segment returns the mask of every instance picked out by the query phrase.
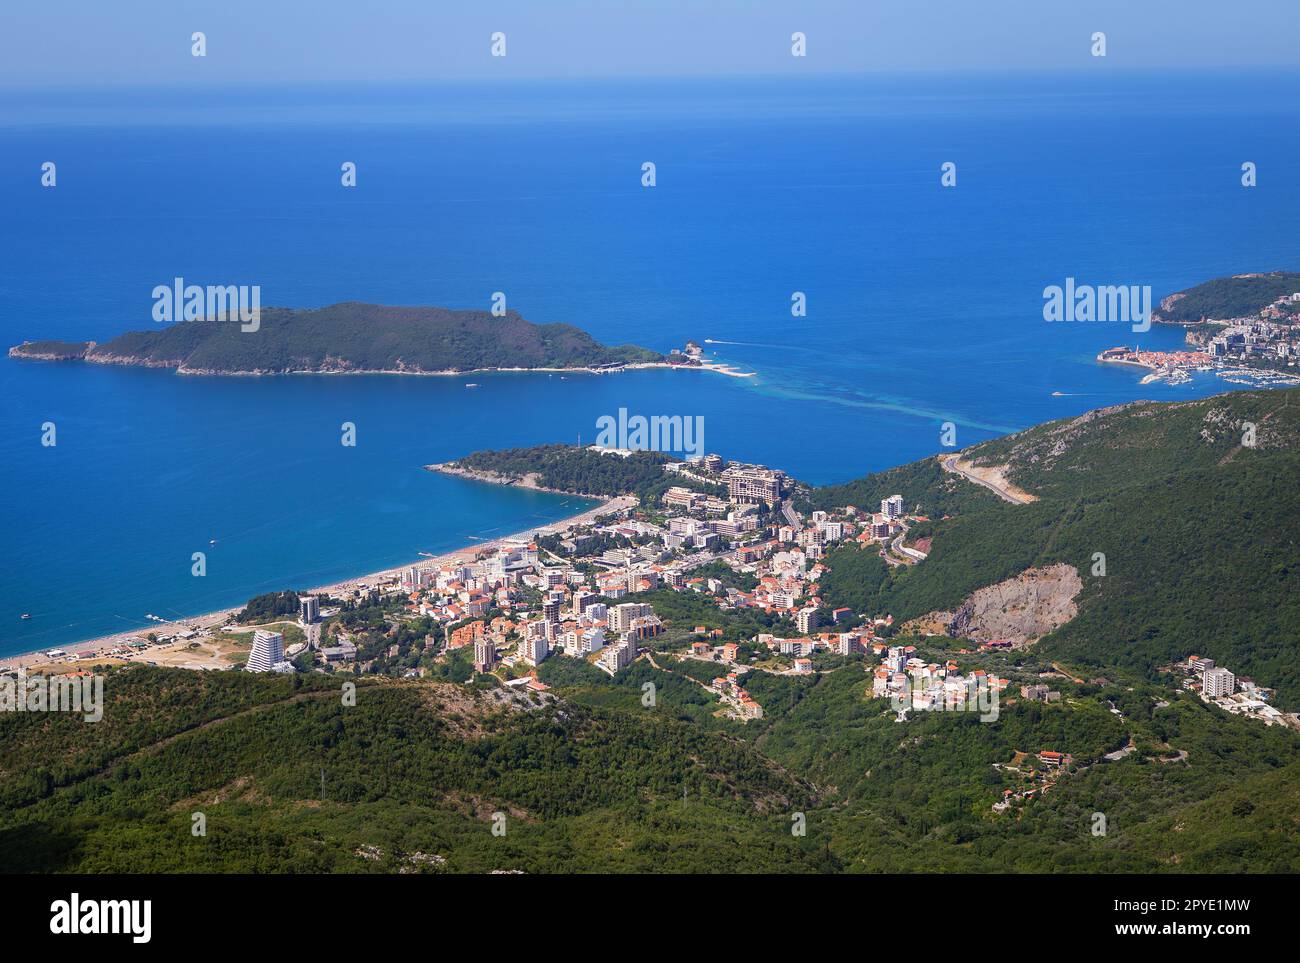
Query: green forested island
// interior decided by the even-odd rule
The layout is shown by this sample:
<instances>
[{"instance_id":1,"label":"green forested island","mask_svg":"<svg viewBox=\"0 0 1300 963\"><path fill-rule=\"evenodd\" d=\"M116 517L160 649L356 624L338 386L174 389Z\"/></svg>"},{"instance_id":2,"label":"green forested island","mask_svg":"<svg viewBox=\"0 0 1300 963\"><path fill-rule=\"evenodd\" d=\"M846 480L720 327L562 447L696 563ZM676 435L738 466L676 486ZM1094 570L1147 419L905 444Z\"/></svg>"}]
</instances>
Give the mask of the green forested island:
<instances>
[{"instance_id":1,"label":"green forested island","mask_svg":"<svg viewBox=\"0 0 1300 963\"><path fill-rule=\"evenodd\" d=\"M421 307L401 307L348 302L317 309L262 308L256 330L243 330L238 320L189 320L155 330L126 333L103 344L92 342L32 341L9 349L10 357L174 368L182 373L217 374L273 374L299 372L449 373L496 369L601 368L635 364L667 363L664 354L631 345L612 347L601 344L579 328L565 324L533 324L512 310L499 317L487 311Z\"/></svg>"}]
</instances>

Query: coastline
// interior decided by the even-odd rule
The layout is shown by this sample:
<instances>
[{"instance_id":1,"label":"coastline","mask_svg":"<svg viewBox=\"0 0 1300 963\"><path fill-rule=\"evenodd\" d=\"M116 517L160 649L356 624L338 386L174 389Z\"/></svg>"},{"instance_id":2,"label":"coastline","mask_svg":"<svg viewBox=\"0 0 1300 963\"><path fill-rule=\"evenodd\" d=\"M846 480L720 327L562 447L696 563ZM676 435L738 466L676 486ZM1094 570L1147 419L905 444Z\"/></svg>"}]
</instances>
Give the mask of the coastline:
<instances>
[{"instance_id":1,"label":"coastline","mask_svg":"<svg viewBox=\"0 0 1300 963\"><path fill-rule=\"evenodd\" d=\"M742 378L754 377L757 372L744 372L728 364L717 362L701 362L697 364L673 364L666 362L639 362L603 367L578 366L572 367L493 367L433 370L399 368L393 369L367 369L333 368L278 370L234 370L187 368L184 364L108 355L96 357L58 355L48 352L24 353L20 344L8 349L7 356L17 360L52 362L80 361L84 363L114 366L171 369L178 375L236 377L266 377L296 375L393 375L450 377L497 373L610 374L633 370L663 369L709 371L731 377Z\"/></svg>"},{"instance_id":2,"label":"coastline","mask_svg":"<svg viewBox=\"0 0 1300 963\"><path fill-rule=\"evenodd\" d=\"M503 544L593 521L595 517L636 504L635 496L615 496L576 514L517 532L474 543L434 556L422 556L400 565L348 578L340 581L303 590L307 594L327 595L353 591L358 588L394 578L413 565L445 565L457 560L471 561L479 553L492 550ZM157 627L143 626L135 629L78 642L53 644L40 649L0 657L0 663L11 669L42 669L50 667L60 672L74 671L80 660L68 662L65 655L51 660L44 653L59 648L71 655L77 652L93 652L99 657L130 640L142 639L152 632L160 631ZM188 651L188 640L148 648L130 660L110 657L113 662L150 661L181 668L202 669L222 668L222 665L196 660ZM174 629L208 630L226 624L230 618L245 607L241 605L159 623ZM292 616L270 620L275 622L296 621ZM250 625L245 628L250 632L256 627Z\"/></svg>"},{"instance_id":3,"label":"coastline","mask_svg":"<svg viewBox=\"0 0 1300 963\"><path fill-rule=\"evenodd\" d=\"M464 480L502 486L523 488L529 490L573 497L597 498L605 496L583 495L579 493L552 488L541 485L536 482L536 473L532 473L516 478L489 472L479 472L459 467L453 462L424 465L424 470L459 478Z\"/></svg>"},{"instance_id":4,"label":"coastline","mask_svg":"<svg viewBox=\"0 0 1300 963\"><path fill-rule=\"evenodd\" d=\"M1138 361L1114 358L1104 358L1098 355L1096 360L1102 364L1123 365L1137 367L1146 370L1159 370L1157 366Z\"/></svg>"}]
</instances>

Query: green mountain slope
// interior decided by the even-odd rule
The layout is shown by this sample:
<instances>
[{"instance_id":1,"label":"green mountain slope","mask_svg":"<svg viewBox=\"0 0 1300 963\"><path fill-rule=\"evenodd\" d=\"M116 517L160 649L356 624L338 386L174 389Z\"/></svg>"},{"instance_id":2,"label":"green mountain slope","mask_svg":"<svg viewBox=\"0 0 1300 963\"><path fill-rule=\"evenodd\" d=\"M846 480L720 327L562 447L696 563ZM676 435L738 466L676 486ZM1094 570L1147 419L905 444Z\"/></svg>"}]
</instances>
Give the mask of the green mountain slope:
<instances>
[{"instance_id":1,"label":"green mountain slope","mask_svg":"<svg viewBox=\"0 0 1300 963\"><path fill-rule=\"evenodd\" d=\"M354 706L343 706L338 679L267 679L230 672L200 674L133 666L109 677L104 721L91 726L66 716L6 713L0 720L0 869L11 872L63 870L137 872L218 871L590 871L819 870L829 867L825 853L786 832L790 811L811 807L811 788L735 739L699 731L669 717L608 713L532 697L498 699L467 687L436 683L361 683ZM207 817L207 836L190 834L195 811ZM495 813L504 813L505 835L492 833ZM446 862L420 862L416 853L434 854Z\"/></svg>"},{"instance_id":2,"label":"green mountain slope","mask_svg":"<svg viewBox=\"0 0 1300 963\"><path fill-rule=\"evenodd\" d=\"M1233 392L1188 402L1170 403L1142 402L1094 410L1076 418L1051 422L970 448L965 454L978 465L1007 465L1009 480L1030 492L1045 497L1067 498L1165 478L1185 471L1212 468L1246 454L1262 455L1300 451L1300 390L1286 390ZM1253 439L1246 439L1250 425L1254 426ZM1253 448L1243 444L1244 439L1253 441Z\"/></svg>"},{"instance_id":3,"label":"green mountain slope","mask_svg":"<svg viewBox=\"0 0 1300 963\"><path fill-rule=\"evenodd\" d=\"M823 585L828 602L910 618L935 610L952 610L974 590L1013 577L1028 568L1062 561L1075 566L1084 582L1077 617L1038 643L1042 650L1099 669L1122 667L1151 676L1159 666L1194 653L1207 655L1278 691L1280 705L1300 708L1300 485L1300 391L1242 392L1187 403L1130 405L1046 425L975 447L967 453L977 464L1006 466L1009 479L1042 499L1024 507L1000 503L936 523L930 556L924 564L890 572L872 552L846 547L831 553ZM1254 447L1240 445L1246 421L1256 424ZM1092 576L1097 554L1105 556L1105 576Z\"/></svg>"},{"instance_id":4,"label":"green mountain slope","mask_svg":"<svg viewBox=\"0 0 1300 963\"><path fill-rule=\"evenodd\" d=\"M1300 869L1300 835L1293 830L1300 764L1295 733L1231 717L1189 695L1143 686L1070 686L1060 705L1007 702L995 723L964 713L922 713L900 726L885 700L870 700L860 661L805 678L761 676L749 687L768 709L766 720L742 726L705 715L684 722L675 700L696 698L688 686L663 688L660 707L647 710L636 698L644 671L629 680L585 678L573 689L557 683L560 700L522 704L467 685L360 680L355 707L341 704L338 680L272 678L131 667L109 675L109 703L102 723L10 713L0 719L0 868L6 871L159 872L525 872L1162 871L1276 872ZM1046 748L1071 752L1077 763L1042 797L1000 814L990 808L1004 791L1031 784L1025 773L1000 767ZM1098 755L1130 743L1135 751L1120 762L1099 762ZM1098 811L1108 820L1104 837L1091 832ZM207 834L193 835L194 814L203 813Z\"/></svg>"}]
</instances>

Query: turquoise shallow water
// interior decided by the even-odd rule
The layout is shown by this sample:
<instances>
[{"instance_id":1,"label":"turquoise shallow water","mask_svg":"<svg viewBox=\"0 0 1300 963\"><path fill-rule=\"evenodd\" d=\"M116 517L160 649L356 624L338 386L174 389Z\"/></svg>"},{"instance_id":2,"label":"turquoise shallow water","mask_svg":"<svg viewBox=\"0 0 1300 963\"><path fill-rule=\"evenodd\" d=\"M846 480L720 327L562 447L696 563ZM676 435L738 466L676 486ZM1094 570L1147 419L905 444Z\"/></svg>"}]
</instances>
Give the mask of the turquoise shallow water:
<instances>
[{"instance_id":1,"label":"turquoise shallow water","mask_svg":"<svg viewBox=\"0 0 1300 963\"><path fill-rule=\"evenodd\" d=\"M1041 289L1071 276L1093 283L1151 284L1156 297L1217 275L1298 266L1296 160L1300 153L1300 87L1295 74L1201 76L993 77L955 87L942 79L630 85L587 90L557 85L220 95L67 94L37 102L0 98L0 330L7 345L32 337L97 338L149 326L150 290L178 275L196 283L261 283L265 304L308 306L348 300L483 307L497 289L530 320L577 323L608 343L634 342L663 350L696 337L717 357L757 373L754 379L659 371L593 376L196 378L156 371L1 360L0 655L143 625L143 613L186 614L238 603L257 591L326 582L564 516L585 502L435 477L419 467L475 449L594 438L598 417L618 412L703 416L707 449L780 466L814 483L840 480L935 452L941 422L956 422L959 445L1133 397L1188 398L1231 387L1211 377L1181 387L1139 386L1140 370L1095 364L1097 350L1136 339L1117 325L1045 324ZM1246 191L1236 179L1243 159L1259 164L1260 187ZM59 187L41 190L36 172L45 159L58 162ZM1175 347L1182 332L1157 330L1141 336L1143 346ZM958 163L958 188L938 188L939 163ZM341 161L358 163L358 188L338 187ZM209 551L208 576L190 576L190 553ZM791 291L807 292L808 317L790 316ZM657 163L658 187L640 188L640 164ZM338 444L341 422L358 424L357 448ZM42 422L58 424L58 447L39 446Z\"/></svg>"}]
</instances>

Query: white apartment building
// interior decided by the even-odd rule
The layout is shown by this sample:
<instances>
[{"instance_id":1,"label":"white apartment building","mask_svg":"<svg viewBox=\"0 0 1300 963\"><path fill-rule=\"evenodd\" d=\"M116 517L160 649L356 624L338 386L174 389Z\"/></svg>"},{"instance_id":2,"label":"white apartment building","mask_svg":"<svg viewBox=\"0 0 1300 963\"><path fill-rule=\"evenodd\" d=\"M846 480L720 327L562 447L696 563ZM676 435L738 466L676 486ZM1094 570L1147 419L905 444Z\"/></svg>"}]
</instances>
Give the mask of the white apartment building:
<instances>
[{"instance_id":1,"label":"white apartment building","mask_svg":"<svg viewBox=\"0 0 1300 963\"><path fill-rule=\"evenodd\" d=\"M246 666L246 671L253 672L270 672L276 663L284 661L283 635L279 633L259 630L254 634L254 642Z\"/></svg>"},{"instance_id":2,"label":"white apartment building","mask_svg":"<svg viewBox=\"0 0 1300 963\"><path fill-rule=\"evenodd\" d=\"M612 672L617 672L631 664L635 657L635 643L628 641L624 641L606 648L600 657L603 664Z\"/></svg>"},{"instance_id":3,"label":"white apartment building","mask_svg":"<svg viewBox=\"0 0 1300 963\"><path fill-rule=\"evenodd\" d=\"M549 643L545 637L529 637L520 641L518 651L520 660L536 666L546 659L550 652Z\"/></svg>"},{"instance_id":4,"label":"white apartment building","mask_svg":"<svg viewBox=\"0 0 1300 963\"><path fill-rule=\"evenodd\" d=\"M816 629L819 624L819 614L817 608L806 608L800 610L796 615L796 626L798 631L803 634L810 634Z\"/></svg>"},{"instance_id":5,"label":"white apartment building","mask_svg":"<svg viewBox=\"0 0 1300 963\"><path fill-rule=\"evenodd\" d=\"M780 471L769 470L761 466L741 466L737 465L727 468L720 477L728 485L730 501L740 503L752 503L761 501L770 504L780 501L785 475Z\"/></svg>"},{"instance_id":6,"label":"white apartment building","mask_svg":"<svg viewBox=\"0 0 1300 963\"><path fill-rule=\"evenodd\" d=\"M1213 668L1205 671L1203 675L1203 694L1208 698L1215 698L1232 694L1235 690L1235 676L1230 670L1223 668Z\"/></svg>"},{"instance_id":7,"label":"white apartment building","mask_svg":"<svg viewBox=\"0 0 1300 963\"><path fill-rule=\"evenodd\" d=\"M314 596L299 596L300 614L300 622L304 625L312 624L320 620L320 616L319 599Z\"/></svg>"},{"instance_id":8,"label":"white apartment building","mask_svg":"<svg viewBox=\"0 0 1300 963\"><path fill-rule=\"evenodd\" d=\"M633 619L654 614L652 606L646 603L624 603L613 607L608 613L608 624L611 631L616 632L622 632L630 628Z\"/></svg>"}]
</instances>

